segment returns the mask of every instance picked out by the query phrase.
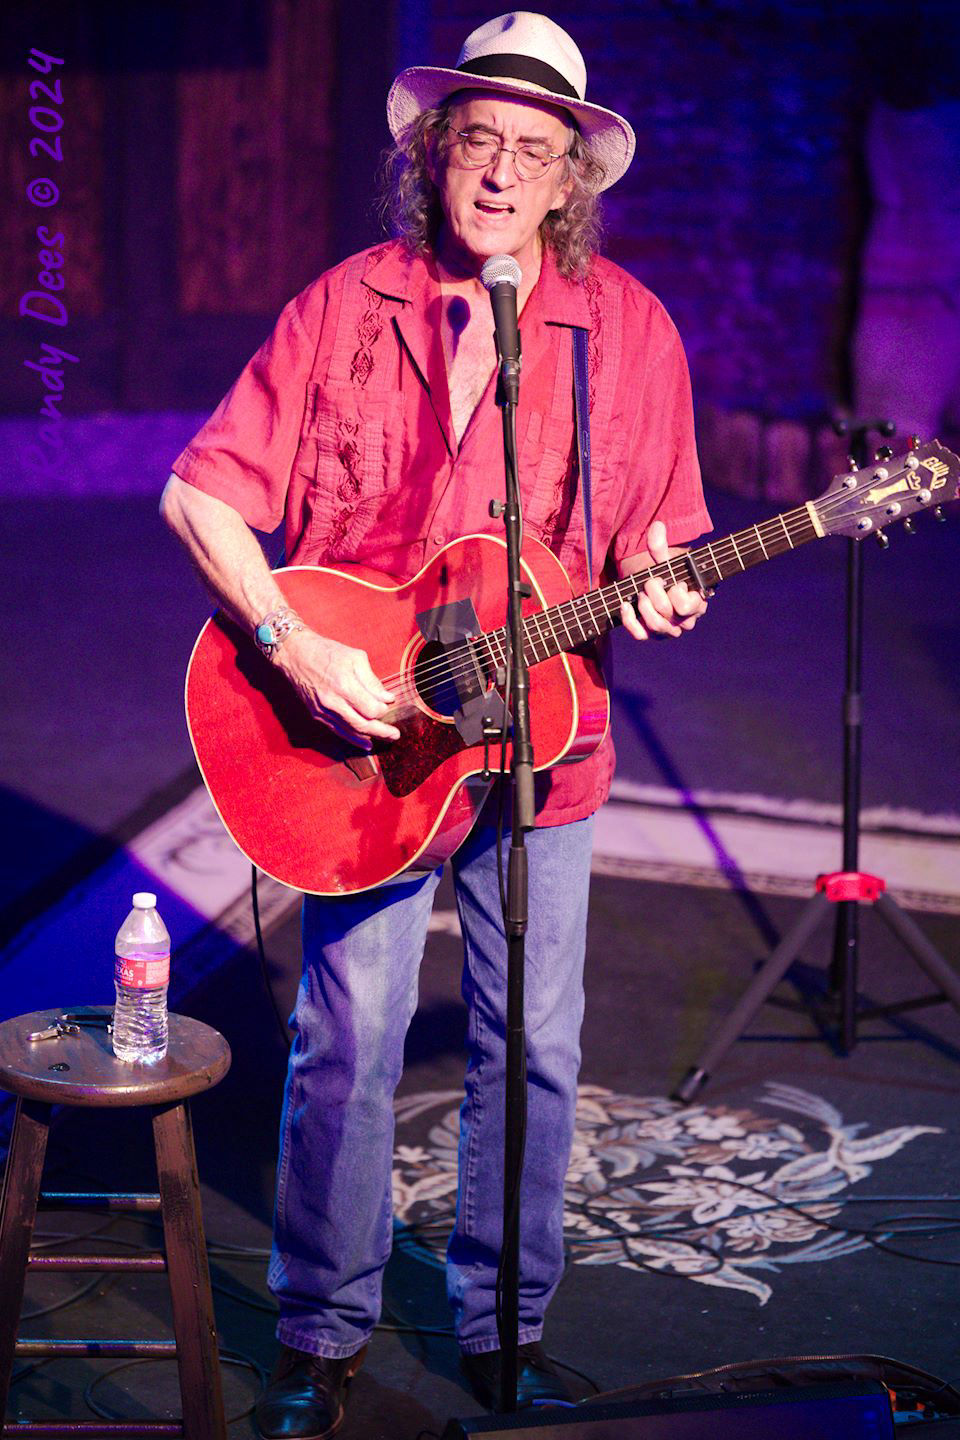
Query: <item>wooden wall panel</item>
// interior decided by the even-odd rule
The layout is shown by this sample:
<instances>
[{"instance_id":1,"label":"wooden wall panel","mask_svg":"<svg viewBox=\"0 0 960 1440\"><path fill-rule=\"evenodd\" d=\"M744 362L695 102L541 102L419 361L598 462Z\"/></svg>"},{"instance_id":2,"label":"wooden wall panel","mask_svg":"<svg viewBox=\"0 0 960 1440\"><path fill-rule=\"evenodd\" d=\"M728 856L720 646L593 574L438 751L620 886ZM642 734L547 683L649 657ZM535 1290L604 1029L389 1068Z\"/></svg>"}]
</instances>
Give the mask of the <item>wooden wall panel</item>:
<instances>
[{"instance_id":1,"label":"wooden wall panel","mask_svg":"<svg viewBox=\"0 0 960 1440\"><path fill-rule=\"evenodd\" d=\"M272 314L331 261L329 241L334 144L334 0L270 0L268 61L266 69L182 72L177 76L178 152L177 204L179 217L178 249L180 308L184 315Z\"/></svg>"},{"instance_id":2,"label":"wooden wall panel","mask_svg":"<svg viewBox=\"0 0 960 1440\"><path fill-rule=\"evenodd\" d=\"M198 408L214 405L289 299L345 253L344 237L333 225L360 213L343 180L362 174L369 195L369 157L361 148L372 95L376 94L379 146L383 136L382 108L391 62L386 35L393 0L238 0L226 27L220 0L192 0L191 7L171 7L166 0L139 0L137 5L80 0L41 12L27 0L0 3L0 171L8 185L0 216L0 349L23 358L40 339L59 340L79 356L63 410ZM44 210L31 206L24 193L27 180L50 172L31 161L27 54L32 44L63 57L64 145L60 204ZM47 221L65 233L67 326L60 329L17 314L19 296L36 285L37 225ZM0 373L0 413L33 414L38 405L36 372L15 361ZM351 63L346 68L338 58L345 36ZM353 249L374 238L358 233Z\"/></svg>"},{"instance_id":3,"label":"wooden wall panel","mask_svg":"<svg viewBox=\"0 0 960 1440\"><path fill-rule=\"evenodd\" d=\"M67 63L46 76L27 66L25 49L22 65L0 74L0 172L5 178L6 201L0 209L0 252L3 256L0 314L4 318L17 319L20 295L38 288L38 226L47 226L51 233L63 232L64 284L61 293L70 318L97 318L104 312L104 229L102 195L103 179L104 77L78 70ZM62 113L63 125L59 135L63 160L59 163L40 149L35 159L29 148L31 139L43 139L52 145L58 136L33 127L28 114L34 103ZM61 194L56 204L42 208L32 204L26 194L27 183L40 176L56 183ZM29 88L33 80L52 86L59 77L63 106L53 105L39 90L32 100Z\"/></svg>"}]
</instances>

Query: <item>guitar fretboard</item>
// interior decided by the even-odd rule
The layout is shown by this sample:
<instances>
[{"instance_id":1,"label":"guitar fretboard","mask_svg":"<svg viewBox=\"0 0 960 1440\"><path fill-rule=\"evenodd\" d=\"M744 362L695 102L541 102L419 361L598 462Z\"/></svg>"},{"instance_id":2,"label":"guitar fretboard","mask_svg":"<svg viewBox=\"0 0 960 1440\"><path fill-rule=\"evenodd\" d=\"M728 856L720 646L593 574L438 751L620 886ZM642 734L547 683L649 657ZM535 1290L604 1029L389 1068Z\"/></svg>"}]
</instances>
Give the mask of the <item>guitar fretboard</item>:
<instances>
[{"instance_id":1,"label":"guitar fretboard","mask_svg":"<svg viewBox=\"0 0 960 1440\"><path fill-rule=\"evenodd\" d=\"M635 599L649 579L657 577L668 587L682 581L691 587L711 590L722 580L817 538L823 533L816 520L811 503L683 554L525 617L523 625L525 660L531 666L595 639L622 622L621 605ZM485 641L494 666L505 663L506 629L501 627L473 640L475 646Z\"/></svg>"}]
</instances>

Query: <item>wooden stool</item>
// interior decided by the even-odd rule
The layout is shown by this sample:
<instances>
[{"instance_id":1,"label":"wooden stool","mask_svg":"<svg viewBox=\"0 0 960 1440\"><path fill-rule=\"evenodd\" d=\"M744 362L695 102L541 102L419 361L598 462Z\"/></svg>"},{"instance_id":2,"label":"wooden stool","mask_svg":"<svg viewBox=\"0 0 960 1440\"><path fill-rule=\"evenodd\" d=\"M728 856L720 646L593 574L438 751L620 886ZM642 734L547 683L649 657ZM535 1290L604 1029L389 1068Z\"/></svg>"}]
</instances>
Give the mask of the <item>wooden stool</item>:
<instances>
[{"instance_id":1,"label":"wooden stool","mask_svg":"<svg viewBox=\"0 0 960 1440\"><path fill-rule=\"evenodd\" d=\"M169 1435L195 1440L223 1440L226 1434L217 1341L188 1097L218 1083L230 1066L230 1047L219 1033L197 1020L170 1014L168 1053L161 1062L144 1067L115 1060L106 1028L82 1028L79 1034L32 1042L26 1036L46 1029L54 1018L48 1010L0 1023L0 1086L19 1097L0 1203L0 1433L4 1435ZM178 1359L183 1421L60 1421L3 1423L15 1356L64 1356L87 1355ZM17 1340L27 1268L49 1270L168 1271L175 1341ZM159 1194L39 1193L51 1112L54 1104L105 1107L152 1105ZM71 1208L162 1213L164 1250L141 1256L79 1256L30 1254L37 1205L44 1209ZM89 1016L108 1017L110 1007L89 1007Z\"/></svg>"}]
</instances>

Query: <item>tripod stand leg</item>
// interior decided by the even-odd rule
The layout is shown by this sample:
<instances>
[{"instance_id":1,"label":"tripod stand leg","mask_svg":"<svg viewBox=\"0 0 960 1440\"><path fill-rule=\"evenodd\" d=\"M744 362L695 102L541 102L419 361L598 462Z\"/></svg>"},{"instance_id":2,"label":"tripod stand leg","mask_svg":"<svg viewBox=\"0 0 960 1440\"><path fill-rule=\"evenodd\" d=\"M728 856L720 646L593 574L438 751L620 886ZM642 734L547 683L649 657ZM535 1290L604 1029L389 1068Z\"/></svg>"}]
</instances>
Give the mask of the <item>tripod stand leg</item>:
<instances>
[{"instance_id":1,"label":"tripod stand leg","mask_svg":"<svg viewBox=\"0 0 960 1440\"><path fill-rule=\"evenodd\" d=\"M939 953L911 918L888 893L882 893L874 902L877 911L888 927L909 951L931 979L944 993L956 1009L960 1012L960 976Z\"/></svg>"},{"instance_id":2,"label":"tripod stand leg","mask_svg":"<svg viewBox=\"0 0 960 1440\"><path fill-rule=\"evenodd\" d=\"M842 1053L849 1056L856 1044L856 1029L858 974L859 906L857 901L844 901L837 904L833 965L831 971L831 994L840 1001L840 1041Z\"/></svg>"},{"instance_id":3,"label":"tripod stand leg","mask_svg":"<svg viewBox=\"0 0 960 1440\"><path fill-rule=\"evenodd\" d=\"M795 924L759 969L738 1003L723 1023L695 1066L690 1069L673 1093L672 1097L688 1104L706 1083L718 1063L742 1033L754 1015L784 976L804 945L817 927L831 903L823 892L819 892L808 901Z\"/></svg>"}]
</instances>

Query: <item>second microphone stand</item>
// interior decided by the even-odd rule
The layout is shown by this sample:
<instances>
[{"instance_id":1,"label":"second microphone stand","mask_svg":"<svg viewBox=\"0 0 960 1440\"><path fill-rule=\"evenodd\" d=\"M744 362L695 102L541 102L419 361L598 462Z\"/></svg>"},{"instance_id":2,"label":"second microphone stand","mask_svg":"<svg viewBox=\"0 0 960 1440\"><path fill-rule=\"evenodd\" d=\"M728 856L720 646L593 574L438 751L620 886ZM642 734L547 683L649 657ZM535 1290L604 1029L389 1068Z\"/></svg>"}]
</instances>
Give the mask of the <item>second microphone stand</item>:
<instances>
[{"instance_id":1,"label":"second microphone stand","mask_svg":"<svg viewBox=\"0 0 960 1440\"><path fill-rule=\"evenodd\" d=\"M814 1013L824 1031L835 1020L841 1054L849 1056L857 1042L857 1022L948 1001L960 1012L960 976L886 890L886 880L859 870L861 775L863 584L861 538L847 540L846 619L846 679L843 708L843 869L817 877L814 895L806 902L795 923L758 969L741 998L672 1093L672 1098L689 1104L710 1079L718 1065L783 978L826 917L831 903L836 906L833 951L824 1006ZM861 1006L858 995L859 905L868 903L937 988L933 993L887 1005ZM836 424L837 434L850 434L852 469L865 468L871 461L869 435L873 429L885 437L894 432L891 420ZM884 446L874 457L877 462L887 459L891 452ZM885 534L876 532L885 545Z\"/></svg>"}]
</instances>

